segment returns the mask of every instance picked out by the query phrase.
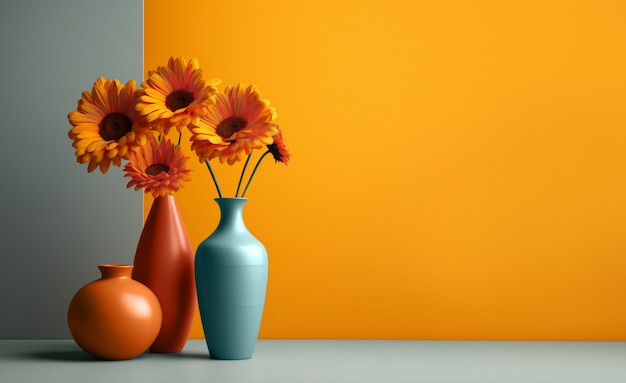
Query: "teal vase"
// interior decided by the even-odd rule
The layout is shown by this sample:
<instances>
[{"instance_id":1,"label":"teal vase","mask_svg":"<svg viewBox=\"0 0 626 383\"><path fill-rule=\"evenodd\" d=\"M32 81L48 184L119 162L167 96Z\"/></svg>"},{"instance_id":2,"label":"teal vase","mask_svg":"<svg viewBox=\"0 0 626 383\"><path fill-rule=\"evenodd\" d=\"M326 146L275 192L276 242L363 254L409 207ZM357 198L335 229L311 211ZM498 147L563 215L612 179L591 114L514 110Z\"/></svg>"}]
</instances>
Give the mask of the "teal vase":
<instances>
[{"instance_id":1,"label":"teal vase","mask_svg":"<svg viewBox=\"0 0 626 383\"><path fill-rule=\"evenodd\" d=\"M211 235L199 244L195 257L195 281L201 320L210 357L216 359L238 360L251 358L256 344L264 308L268 273L268 258L265 246L248 231L243 218L243 210L247 198L215 198L220 210L220 219L217 227Z\"/></svg>"}]
</instances>

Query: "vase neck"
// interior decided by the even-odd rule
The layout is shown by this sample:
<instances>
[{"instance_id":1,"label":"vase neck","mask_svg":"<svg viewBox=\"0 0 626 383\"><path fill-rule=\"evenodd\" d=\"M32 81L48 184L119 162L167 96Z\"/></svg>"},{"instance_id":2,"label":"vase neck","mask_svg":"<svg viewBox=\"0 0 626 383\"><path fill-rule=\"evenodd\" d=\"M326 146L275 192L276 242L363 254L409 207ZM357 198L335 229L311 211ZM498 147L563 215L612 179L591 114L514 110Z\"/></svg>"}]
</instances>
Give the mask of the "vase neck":
<instances>
[{"instance_id":1,"label":"vase neck","mask_svg":"<svg viewBox=\"0 0 626 383\"><path fill-rule=\"evenodd\" d=\"M131 278L133 267L133 265L115 264L102 264L97 266L101 273L101 279L110 278Z\"/></svg>"},{"instance_id":2,"label":"vase neck","mask_svg":"<svg viewBox=\"0 0 626 383\"><path fill-rule=\"evenodd\" d=\"M217 230L222 230L226 228L246 229L243 217L243 210L244 206L247 201L247 198L216 198L215 200L220 209L220 218Z\"/></svg>"}]
</instances>

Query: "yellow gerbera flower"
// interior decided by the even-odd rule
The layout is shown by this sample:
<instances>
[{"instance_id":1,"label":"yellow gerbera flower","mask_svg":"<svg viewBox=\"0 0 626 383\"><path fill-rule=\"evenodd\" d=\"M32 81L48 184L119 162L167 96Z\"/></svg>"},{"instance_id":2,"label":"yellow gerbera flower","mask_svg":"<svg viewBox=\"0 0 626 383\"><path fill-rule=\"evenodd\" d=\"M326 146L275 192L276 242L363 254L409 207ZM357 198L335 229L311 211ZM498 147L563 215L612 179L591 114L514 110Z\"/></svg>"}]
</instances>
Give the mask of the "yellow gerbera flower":
<instances>
[{"instance_id":1,"label":"yellow gerbera flower","mask_svg":"<svg viewBox=\"0 0 626 383\"><path fill-rule=\"evenodd\" d=\"M106 80L100 76L93 85L92 91L84 91L76 109L68 114L69 121L73 127L67 134L72 141L78 163L88 163L88 173L99 167L102 173L106 173L112 163L116 166L121 166L121 159L127 158L128 154L139 149L146 141L146 137L152 133L141 122L140 116L135 108L137 97L134 78L123 85L117 80Z\"/></svg>"},{"instance_id":2,"label":"yellow gerbera flower","mask_svg":"<svg viewBox=\"0 0 626 383\"><path fill-rule=\"evenodd\" d=\"M206 83L202 78L202 71L196 58L188 62L183 58L170 57L167 67L161 66L155 71L150 71L139 92L140 96L137 105L137 109L140 113L154 129L167 135L170 129L174 127L180 132L185 127L192 123L197 124L200 116L204 114L206 107L213 102L214 95L217 91L216 86L221 82L217 80L210 80Z\"/></svg>"},{"instance_id":3,"label":"yellow gerbera flower","mask_svg":"<svg viewBox=\"0 0 626 383\"><path fill-rule=\"evenodd\" d=\"M205 159L219 158L221 163L226 162L230 165L245 158L254 149L260 148L273 142L272 137L278 133L278 126L272 122L276 117L275 109L269 106L269 101L261 98L261 94L253 84L246 88L241 84L228 86L224 92L218 92L216 97L215 104L209 106L206 115L200 118L199 123L190 125L192 148L197 154L201 161Z\"/></svg>"},{"instance_id":4,"label":"yellow gerbera flower","mask_svg":"<svg viewBox=\"0 0 626 383\"><path fill-rule=\"evenodd\" d=\"M143 188L145 193L150 193L155 197L169 194L173 194L183 187L183 182L191 180L190 174L191 169L186 169L185 164L189 157L184 157L179 147L175 147L170 140L164 140L158 141L152 136L148 141L146 145L136 152L131 153L129 157L129 162L124 166L125 176L131 178L127 185L128 188L132 187L136 190Z\"/></svg>"}]
</instances>

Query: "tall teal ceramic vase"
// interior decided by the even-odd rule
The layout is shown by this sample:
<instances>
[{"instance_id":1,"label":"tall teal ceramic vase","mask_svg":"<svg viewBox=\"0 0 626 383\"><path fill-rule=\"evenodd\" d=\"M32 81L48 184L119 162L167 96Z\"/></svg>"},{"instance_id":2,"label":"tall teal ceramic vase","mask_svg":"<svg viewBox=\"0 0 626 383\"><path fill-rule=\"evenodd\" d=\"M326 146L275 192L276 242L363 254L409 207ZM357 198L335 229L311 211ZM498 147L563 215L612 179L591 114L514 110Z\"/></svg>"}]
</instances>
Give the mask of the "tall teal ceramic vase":
<instances>
[{"instance_id":1,"label":"tall teal ceramic vase","mask_svg":"<svg viewBox=\"0 0 626 383\"><path fill-rule=\"evenodd\" d=\"M256 344L260 327L265 301L268 271L268 258L265 246L248 231L243 218L243 209L247 198L215 198L221 213L218 225L214 232L198 246L195 258L195 276L200 314L207 345L211 358L237 360L251 358Z\"/></svg>"}]
</instances>

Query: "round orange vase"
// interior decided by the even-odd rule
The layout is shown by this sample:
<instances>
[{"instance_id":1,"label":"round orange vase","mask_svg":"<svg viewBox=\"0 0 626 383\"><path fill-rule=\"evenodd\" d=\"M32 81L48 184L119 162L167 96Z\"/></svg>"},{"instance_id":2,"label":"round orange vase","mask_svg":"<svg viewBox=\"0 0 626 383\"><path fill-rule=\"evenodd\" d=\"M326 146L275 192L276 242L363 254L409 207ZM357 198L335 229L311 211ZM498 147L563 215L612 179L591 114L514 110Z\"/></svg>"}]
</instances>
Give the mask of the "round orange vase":
<instances>
[{"instance_id":1,"label":"round orange vase","mask_svg":"<svg viewBox=\"0 0 626 383\"><path fill-rule=\"evenodd\" d=\"M163 316L163 321L159 335L149 349L153 352L181 352L188 338L197 304L194 275L194 250L191 245L185 226L173 196L167 195L155 199L146 220L136 251L134 262L133 278L149 287L157 297L161 305Z\"/></svg>"},{"instance_id":2,"label":"round orange vase","mask_svg":"<svg viewBox=\"0 0 626 383\"><path fill-rule=\"evenodd\" d=\"M150 289L131 278L133 265L124 265L104 264L98 266L102 274L101 278L87 284L77 291L70 304L68 312L68 324L71 335L79 346L86 352L100 359L113 360L131 359L145 352L157 336L161 326L162 318L161 308L157 299Z\"/></svg>"}]
</instances>

